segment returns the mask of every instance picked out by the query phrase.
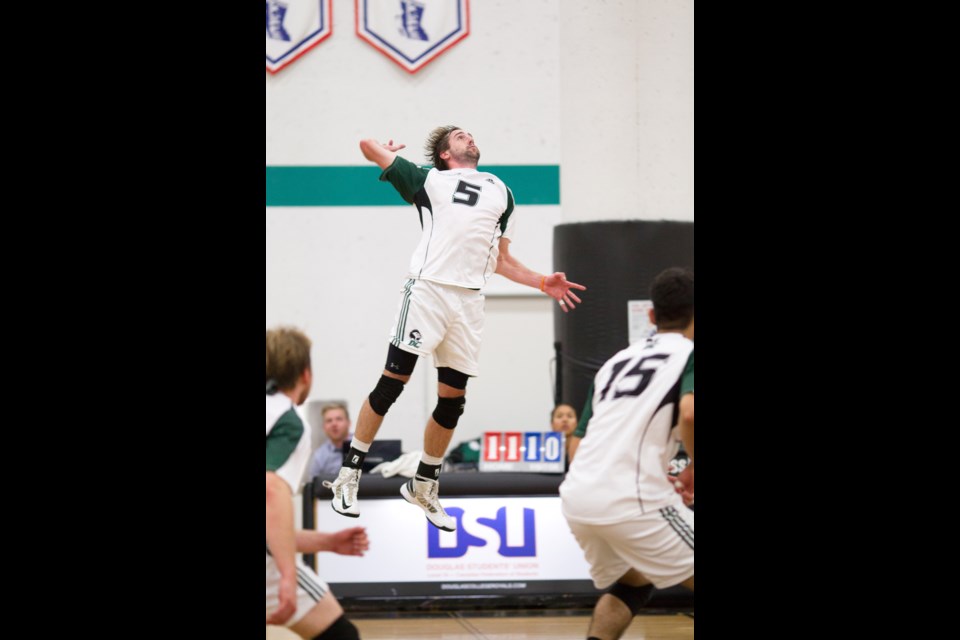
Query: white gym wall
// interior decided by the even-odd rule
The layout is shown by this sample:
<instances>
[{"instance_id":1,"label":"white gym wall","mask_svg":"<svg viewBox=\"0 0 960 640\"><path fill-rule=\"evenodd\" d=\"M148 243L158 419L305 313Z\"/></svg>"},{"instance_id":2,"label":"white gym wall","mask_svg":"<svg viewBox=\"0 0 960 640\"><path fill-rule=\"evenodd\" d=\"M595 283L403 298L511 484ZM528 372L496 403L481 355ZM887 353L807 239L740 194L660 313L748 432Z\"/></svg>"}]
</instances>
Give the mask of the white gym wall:
<instances>
[{"instance_id":1,"label":"white gym wall","mask_svg":"<svg viewBox=\"0 0 960 640\"><path fill-rule=\"evenodd\" d=\"M560 165L561 205L530 206L517 199L518 232L511 251L532 270L552 272L552 226L562 222L620 219L693 219L693 1L637 0L587 2L568 0L471 0L471 35L412 76L354 35L354 0L333 0L333 35L266 81L266 165L271 166L367 165L358 148L359 139L370 137L407 143L403 156L421 163L423 138L438 124L456 124L472 132L482 153L481 165ZM419 224L413 206L388 207L267 207L266 212L266 327L289 323L304 329L313 340L314 383L311 399L347 399L353 420L380 375L409 257L419 238ZM468 383L466 408L452 444L494 429L547 430L552 402L553 314L556 303L536 291L520 296L499 275L487 298L487 318L479 376ZM421 448L423 426L437 399L433 361L421 358L412 380L384 422L379 438L403 438L404 451ZM590 305L590 290L581 296Z\"/></svg>"}]
</instances>

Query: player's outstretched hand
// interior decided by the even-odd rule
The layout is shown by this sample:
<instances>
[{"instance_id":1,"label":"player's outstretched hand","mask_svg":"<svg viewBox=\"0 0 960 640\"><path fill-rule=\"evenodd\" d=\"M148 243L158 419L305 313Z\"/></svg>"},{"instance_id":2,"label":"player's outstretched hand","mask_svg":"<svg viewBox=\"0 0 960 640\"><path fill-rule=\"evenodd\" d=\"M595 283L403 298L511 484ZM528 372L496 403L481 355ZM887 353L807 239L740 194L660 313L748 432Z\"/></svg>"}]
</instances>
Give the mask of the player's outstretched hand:
<instances>
[{"instance_id":1,"label":"player's outstretched hand","mask_svg":"<svg viewBox=\"0 0 960 640\"><path fill-rule=\"evenodd\" d=\"M564 272L557 272L545 277L543 289L545 293L557 300L564 312L576 308L575 302L581 304L581 300L571 289L586 290L585 286L580 284L568 281Z\"/></svg>"}]
</instances>

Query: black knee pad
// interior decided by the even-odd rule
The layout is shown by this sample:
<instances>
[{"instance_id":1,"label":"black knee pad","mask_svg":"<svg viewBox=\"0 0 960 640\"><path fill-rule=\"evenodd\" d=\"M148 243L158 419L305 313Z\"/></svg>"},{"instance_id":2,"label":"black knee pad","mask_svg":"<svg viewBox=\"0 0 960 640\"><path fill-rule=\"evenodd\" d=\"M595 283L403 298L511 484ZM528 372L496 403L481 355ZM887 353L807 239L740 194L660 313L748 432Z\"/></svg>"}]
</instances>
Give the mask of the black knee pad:
<instances>
[{"instance_id":1,"label":"black knee pad","mask_svg":"<svg viewBox=\"0 0 960 640\"><path fill-rule=\"evenodd\" d=\"M313 640L360 640L359 630L347 619L345 615L341 615L334 623L323 632L313 638Z\"/></svg>"},{"instance_id":2,"label":"black knee pad","mask_svg":"<svg viewBox=\"0 0 960 640\"><path fill-rule=\"evenodd\" d=\"M407 376L412 374L419 356L416 354L405 351L391 343L388 349L388 354L384 369L398 375Z\"/></svg>"},{"instance_id":3,"label":"black knee pad","mask_svg":"<svg viewBox=\"0 0 960 640\"><path fill-rule=\"evenodd\" d=\"M404 383L400 380L383 375L382 374L375 388L368 397L372 410L380 416L385 416L390 407L397 399L404 389Z\"/></svg>"},{"instance_id":4,"label":"black knee pad","mask_svg":"<svg viewBox=\"0 0 960 640\"><path fill-rule=\"evenodd\" d=\"M607 592L611 595L621 600L626 605L633 615L636 615L640 609L648 603L652 596L653 585L650 584L639 587L632 587L618 582Z\"/></svg>"},{"instance_id":5,"label":"black knee pad","mask_svg":"<svg viewBox=\"0 0 960 640\"><path fill-rule=\"evenodd\" d=\"M439 382L460 390L465 389L469 377L468 375L454 369L447 367L440 367L438 370L438 380Z\"/></svg>"},{"instance_id":6,"label":"black knee pad","mask_svg":"<svg viewBox=\"0 0 960 640\"><path fill-rule=\"evenodd\" d=\"M455 429L460 416L463 412L465 403L465 396L450 398L438 397L438 403L432 415L433 419L442 427L449 429Z\"/></svg>"}]
</instances>

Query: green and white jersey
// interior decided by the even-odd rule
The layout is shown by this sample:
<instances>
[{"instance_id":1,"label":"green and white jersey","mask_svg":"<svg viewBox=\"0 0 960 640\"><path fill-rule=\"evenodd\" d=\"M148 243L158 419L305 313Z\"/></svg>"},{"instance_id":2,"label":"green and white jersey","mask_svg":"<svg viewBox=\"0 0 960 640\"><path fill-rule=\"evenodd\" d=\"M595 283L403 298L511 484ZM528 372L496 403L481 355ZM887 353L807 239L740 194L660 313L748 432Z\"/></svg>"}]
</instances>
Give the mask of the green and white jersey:
<instances>
[{"instance_id":1,"label":"green and white jersey","mask_svg":"<svg viewBox=\"0 0 960 640\"><path fill-rule=\"evenodd\" d=\"M495 272L501 236L512 240L514 230L513 197L508 187L495 175L473 169L453 169L442 171L435 168L425 169L397 155L394 161L380 176L380 181L389 181L406 201L414 205L418 210L422 227L421 239L411 259L408 277L479 290Z\"/></svg>"},{"instance_id":2,"label":"green and white jersey","mask_svg":"<svg viewBox=\"0 0 960 640\"><path fill-rule=\"evenodd\" d=\"M680 443L677 422L682 381L694 344L680 333L659 333L620 351L603 365L595 378L591 419L565 479L559 488L563 511L568 520L596 524L612 524L682 503L668 475L669 462L676 456Z\"/></svg>"},{"instance_id":3,"label":"green and white jersey","mask_svg":"<svg viewBox=\"0 0 960 640\"><path fill-rule=\"evenodd\" d=\"M295 495L298 491L301 479L310 457L310 435L303 422L295 410L292 400L285 394L278 392L266 397L266 471L272 471L286 481Z\"/></svg>"}]
</instances>

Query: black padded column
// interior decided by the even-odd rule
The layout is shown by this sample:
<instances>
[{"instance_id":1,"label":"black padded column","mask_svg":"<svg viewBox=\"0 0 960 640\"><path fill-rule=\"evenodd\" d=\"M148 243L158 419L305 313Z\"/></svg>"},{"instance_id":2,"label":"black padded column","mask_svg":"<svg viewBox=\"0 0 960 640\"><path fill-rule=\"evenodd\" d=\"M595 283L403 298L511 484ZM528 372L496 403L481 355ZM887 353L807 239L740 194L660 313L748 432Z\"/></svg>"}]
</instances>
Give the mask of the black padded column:
<instances>
[{"instance_id":1,"label":"black padded column","mask_svg":"<svg viewBox=\"0 0 960 640\"><path fill-rule=\"evenodd\" d=\"M589 386L600 366L616 352L628 346L628 300L649 300L649 289L654 277L668 267L694 268L693 223L676 221L602 221L564 224L554 227L554 271L564 271L570 280L583 284L589 288L580 296L584 302L571 312L564 313L556 306L554 310L554 336L559 345L557 374L560 380L561 397L556 401L570 403L581 414Z\"/></svg>"}]
</instances>

